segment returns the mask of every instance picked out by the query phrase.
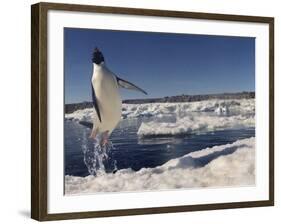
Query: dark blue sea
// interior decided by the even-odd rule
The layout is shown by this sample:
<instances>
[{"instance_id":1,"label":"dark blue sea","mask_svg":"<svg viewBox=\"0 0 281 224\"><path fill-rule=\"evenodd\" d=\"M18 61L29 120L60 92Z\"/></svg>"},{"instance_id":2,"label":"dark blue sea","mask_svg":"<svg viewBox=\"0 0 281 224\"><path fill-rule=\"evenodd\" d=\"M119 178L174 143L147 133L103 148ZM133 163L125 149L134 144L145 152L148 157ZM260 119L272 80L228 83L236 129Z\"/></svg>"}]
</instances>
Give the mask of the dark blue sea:
<instances>
[{"instance_id":1,"label":"dark blue sea","mask_svg":"<svg viewBox=\"0 0 281 224\"><path fill-rule=\"evenodd\" d=\"M172 159L182 156L191 152L218 145L222 145L233 142L238 140L255 136L255 129L253 128L234 130L223 130L211 132L189 134L177 136L165 136L142 138L138 138L137 132L143 118L136 118L132 119L126 119L122 120L118 127L114 130L110 138L112 145L107 153L108 157L101 162L105 164L103 168L106 172L114 172L117 170L130 168L136 171L142 168L152 168L163 164ZM96 142L88 138L91 130L85 126L80 124L76 121L69 120L65 120L64 127L64 148L65 175L82 176L88 176L91 172L89 170L89 163L94 163L93 159L95 152Z\"/></svg>"}]
</instances>

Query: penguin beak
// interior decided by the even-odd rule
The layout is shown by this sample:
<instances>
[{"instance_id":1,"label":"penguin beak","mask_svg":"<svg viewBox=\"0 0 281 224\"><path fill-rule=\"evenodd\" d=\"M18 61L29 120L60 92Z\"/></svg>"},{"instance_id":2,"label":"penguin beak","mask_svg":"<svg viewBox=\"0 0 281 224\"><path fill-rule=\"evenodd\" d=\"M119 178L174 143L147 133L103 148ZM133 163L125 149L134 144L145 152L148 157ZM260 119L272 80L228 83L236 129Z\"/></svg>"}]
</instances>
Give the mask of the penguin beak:
<instances>
[{"instance_id":1,"label":"penguin beak","mask_svg":"<svg viewBox=\"0 0 281 224\"><path fill-rule=\"evenodd\" d=\"M103 62L104 62L104 58L102 52L96 47L94 50L93 56L92 58L92 62L98 65Z\"/></svg>"}]
</instances>

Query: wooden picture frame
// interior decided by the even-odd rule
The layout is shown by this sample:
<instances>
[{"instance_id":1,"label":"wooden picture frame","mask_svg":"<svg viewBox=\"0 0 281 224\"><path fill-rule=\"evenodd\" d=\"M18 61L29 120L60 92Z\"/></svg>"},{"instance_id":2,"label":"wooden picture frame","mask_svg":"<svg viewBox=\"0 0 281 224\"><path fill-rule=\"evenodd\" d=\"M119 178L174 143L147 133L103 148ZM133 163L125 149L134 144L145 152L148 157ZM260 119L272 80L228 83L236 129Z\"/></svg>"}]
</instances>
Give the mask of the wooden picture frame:
<instances>
[{"instance_id":1,"label":"wooden picture frame","mask_svg":"<svg viewBox=\"0 0 281 224\"><path fill-rule=\"evenodd\" d=\"M274 205L274 18L268 17L232 15L175 11L170 11L130 8L124 8L82 5L47 3L39 3L31 6L31 38L32 42L31 49L31 75L32 79L31 84L31 127L32 140L31 143L31 178L31 218L41 221L52 220L102 217L132 215L163 213L221 209L272 206ZM256 23L269 24L269 119L269 161L268 200L247 201L228 203L200 204L194 205L136 208L111 210L95 211L56 213L48 213L48 174L48 133L47 129L48 123L48 101L47 97L48 93L48 77L47 73L48 65L48 57L47 53L48 45L48 12L51 10L60 11L115 14L159 17L172 18L189 18L216 21L220 21Z\"/></svg>"}]
</instances>

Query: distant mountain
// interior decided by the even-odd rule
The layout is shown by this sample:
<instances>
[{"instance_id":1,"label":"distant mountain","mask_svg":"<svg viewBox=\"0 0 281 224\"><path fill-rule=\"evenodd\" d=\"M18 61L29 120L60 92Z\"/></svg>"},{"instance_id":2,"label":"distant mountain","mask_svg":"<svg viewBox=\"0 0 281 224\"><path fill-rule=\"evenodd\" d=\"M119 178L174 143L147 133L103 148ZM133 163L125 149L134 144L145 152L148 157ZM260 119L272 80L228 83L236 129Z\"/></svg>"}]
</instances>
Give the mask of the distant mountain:
<instances>
[{"instance_id":1,"label":"distant mountain","mask_svg":"<svg viewBox=\"0 0 281 224\"><path fill-rule=\"evenodd\" d=\"M190 102L207 100L214 99L250 99L255 98L255 92L240 92L236 93L226 93L216 94L194 95L188 95L168 96L161 98L153 98L139 99L135 99L123 100L123 103L130 104L134 104L155 103L176 102ZM92 102L80 102L82 103L65 104L65 113L71 113L77 110L82 109L89 108L93 107L93 106Z\"/></svg>"}]
</instances>

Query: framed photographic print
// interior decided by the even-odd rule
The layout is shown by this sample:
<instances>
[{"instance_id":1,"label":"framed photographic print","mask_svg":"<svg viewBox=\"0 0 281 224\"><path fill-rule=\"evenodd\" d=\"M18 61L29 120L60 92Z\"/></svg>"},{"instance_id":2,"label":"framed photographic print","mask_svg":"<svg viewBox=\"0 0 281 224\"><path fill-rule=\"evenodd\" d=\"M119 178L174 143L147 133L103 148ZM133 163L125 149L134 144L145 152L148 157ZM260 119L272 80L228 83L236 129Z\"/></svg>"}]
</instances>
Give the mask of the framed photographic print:
<instances>
[{"instance_id":1,"label":"framed photographic print","mask_svg":"<svg viewBox=\"0 0 281 224\"><path fill-rule=\"evenodd\" d=\"M274 200L274 18L264 17L126 8L48 3L32 4L32 67L32 200L31 217L39 221L50 220L129 215L265 206L273 206Z\"/></svg>"}]
</instances>

